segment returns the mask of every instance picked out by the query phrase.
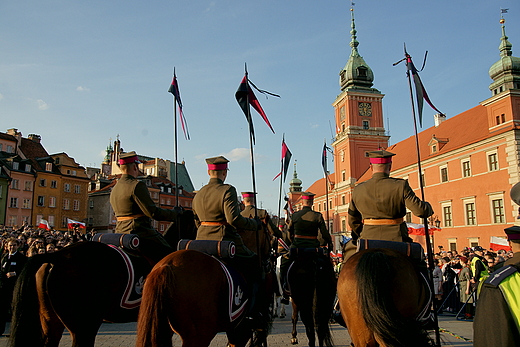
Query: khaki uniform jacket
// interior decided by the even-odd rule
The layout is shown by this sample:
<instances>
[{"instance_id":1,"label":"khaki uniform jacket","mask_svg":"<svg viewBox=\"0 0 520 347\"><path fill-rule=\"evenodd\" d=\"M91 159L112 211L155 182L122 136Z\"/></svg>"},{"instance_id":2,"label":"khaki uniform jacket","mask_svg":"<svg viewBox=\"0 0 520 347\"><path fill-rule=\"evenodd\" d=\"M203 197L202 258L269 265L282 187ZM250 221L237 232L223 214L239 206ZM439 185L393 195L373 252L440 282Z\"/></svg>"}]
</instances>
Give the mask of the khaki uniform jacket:
<instances>
[{"instance_id":1,"label":"khaki uniform jacket","mask_svg":"<svg viewBox=\"0 0 520 347\"><path fill-rule=\"evenodd\" d=\"M257 215L264 224L267 225L267 229L271 235L277 236L276 237L281 239L282 234L278 227L274 223L265 209L257 209ZM250 205L245 207L241 214L241 215L247 218L254 218L255 216L254 206Z\"/></svg>"},{"instance_id":2,"label":"khaki uniform jacket","mask_svg":"<svg viewBox=\"0 0 520 347\"><path fill-rule=\"evenodd\" d=\"M327 246L332 244L331 237L326 227L325 222L321 213L313 211L309 206L304 206L301 210L294 213L291 217L288 227L289 233L291 236L292 241L291 248L316 248L322 246ZM317 239L299 238L296 235L309 236L315 236Z\"/></svg>"},{"instance_id":3,"label":"khaki uniform jacket","mask_svg":"<svg viewBox=\"0 0 520 347\"><path fill-rule=\"evenodd\" d=\"M410 209L413 214L419 217L428 217L434 213L429 203L421 201L415 194L406 180L388 177L390 175L383 173L374 173L371 179L356 186L352 195L352 200L349 206L348 215L348 222L351 229L353 240L357 240L358 238L394 241L410 241L406 224L405 222L398 225L363 225L363 219L392 219L401 218L406 215L406 208Z\"/></svg>"},{"instance_id":4,"label":"khaki uniform jacket","mask_svg":"<svg viewBox=\"0 0 520 347\"><path fill-rule=\"evenodd\" d=\"M257 222L253 219L246 218L241 215L236 190L232 185L222 183L224 182L217 178L211 178L208 184L201 188L196 194L193 200L193 210L195 217L195 221L198 228L196 240L203 240L232 241L235 243L237 256L253 256L253 252L243 245L243 241L237 230L257 230ZM201 222L210 222L227 223L222 225L201 225Z\"/></svg>"},{"instance_id":5,"label":"khaki uniform jacket","mask_svg":"<svg viewBox=\"0 0 520 347\"><path fill-rule=\"evenodd\" d=\"M131 233L139 235L140 238L151 239L165 244L169 246L160 233L157 232L152 226L151 219L163 221L172 221L176 219L177 212L169 209L164 209L157 207L151 197L148 189L145 184L132 176L127 174L123 174L114 187L110 196L110 202L116 217L130 216L143 214L145 216L125 221L117 221L115 232L122 233Z\"/></svg>"}]
</instances>

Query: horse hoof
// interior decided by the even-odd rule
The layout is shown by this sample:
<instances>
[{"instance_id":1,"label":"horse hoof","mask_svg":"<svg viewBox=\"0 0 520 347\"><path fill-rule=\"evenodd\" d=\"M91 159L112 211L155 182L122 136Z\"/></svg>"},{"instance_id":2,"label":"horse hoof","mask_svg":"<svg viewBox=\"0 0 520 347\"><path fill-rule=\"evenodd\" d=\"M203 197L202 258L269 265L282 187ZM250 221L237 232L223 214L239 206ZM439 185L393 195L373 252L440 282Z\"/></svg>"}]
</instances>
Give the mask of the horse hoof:
<instances>
[{"instance_id":1,"label":"horse hoof","mask_svg":"<svg viewBox=\"0 0 520 347\"><path fill-rule=\"evenodd\" d=\"M291 338L291 344L296 345L294 344L298 344L298 339L296 338Z\"/></svg>"}]
</instances>

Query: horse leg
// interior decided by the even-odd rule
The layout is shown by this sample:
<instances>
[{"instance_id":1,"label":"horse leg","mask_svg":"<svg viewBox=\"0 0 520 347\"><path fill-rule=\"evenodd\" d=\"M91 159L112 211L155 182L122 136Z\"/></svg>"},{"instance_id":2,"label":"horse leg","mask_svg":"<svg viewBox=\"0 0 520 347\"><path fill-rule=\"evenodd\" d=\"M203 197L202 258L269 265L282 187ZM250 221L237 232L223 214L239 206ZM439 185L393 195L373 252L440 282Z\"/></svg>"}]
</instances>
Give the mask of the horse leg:
<instances>
[{"instance_id":1,"label":"horse leg","mask_svg":"<svg viewBox=\"0 0 520 347\"><path fill-rule=\"evenodd\" d=\"M45 347L58 347L64 331L64 325L55 312L46 291L43 289L48 273L51 268L51 264L44 264L38 271L35 278L36 280L37 295L40 302L39 313L43 336L44 344Z\"/></svg>"},{"instance_id":2,"label":"horse leg","mask_svg":"<svg viewBox=\"0 0 520 347\"><path fill-rule=\"evenodd\" d=\"M298 317L298 309L294 303L293 301L292 306L292 311L293 309L292 316L292 325L293 323L292 334L291 342L294 346L294 344L298 344L297 332L296 325L297 327Z\"/></svg>"},{"instance_id":3,"label":"horse leg","mask_svg":"<svg viewBox=\"0 0 520 347\"><path fill-rule=\"evenodd\" d=\"M285 318L286 316L285 304L281 303L280 304L280 315L279 315L281 319Z\"/></svg>"},{"instance_id":4,"label":"horse leg","mask_svg":"<svg viewBox=\"0 0 520 347\"><path fill-rule=\"evenodd\" d=\"M314 328L315 324L314 320L313 313L312 303L309 304L305 306L310 306L308 307L300 308L300 314L301 320L305 327L306 333L308 339L308 343L309 347L315 347L315 330Z\"/></svg>"}]
</instances>

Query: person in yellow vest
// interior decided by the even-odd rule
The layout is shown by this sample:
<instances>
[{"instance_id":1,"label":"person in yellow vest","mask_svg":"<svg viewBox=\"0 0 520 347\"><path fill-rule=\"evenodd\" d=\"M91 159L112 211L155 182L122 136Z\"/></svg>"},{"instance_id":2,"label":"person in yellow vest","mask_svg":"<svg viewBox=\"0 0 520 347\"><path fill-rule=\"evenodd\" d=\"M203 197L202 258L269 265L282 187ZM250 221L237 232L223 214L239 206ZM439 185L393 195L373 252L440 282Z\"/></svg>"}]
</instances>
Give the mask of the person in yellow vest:
<instances>
[{"instance_id":1,"label":"person in yellow vest","mask_svg":"<svg viewBox=\"0 0 520 347\"><path fill-rule=\"evenodd\" d=\"M473 288L478 288L482 282L486 280L489 275L489 270L486 262L483 256L484 248L480 246L476 246L473 250L474 251L474 255L470 262L470 266L472 273L472 277L470 281ZM477 297L479 293L477 289Z\"/></svg>"},{"instance_id":2,"label":"person in yellow vest","mask_svg":"<svg viewBox=\"0 0 520 347\"><path fill-rule=\"evenodd\" d=\"M518 346L520 342L520 226L513 226L505 229L506 234L511 248L515 255L506 262L502 268L492 273L484 283L477 304L475 317L473 326L474 334L474 347L487 347L492 346L509 347Z\"/></svg>"}]
</instances>

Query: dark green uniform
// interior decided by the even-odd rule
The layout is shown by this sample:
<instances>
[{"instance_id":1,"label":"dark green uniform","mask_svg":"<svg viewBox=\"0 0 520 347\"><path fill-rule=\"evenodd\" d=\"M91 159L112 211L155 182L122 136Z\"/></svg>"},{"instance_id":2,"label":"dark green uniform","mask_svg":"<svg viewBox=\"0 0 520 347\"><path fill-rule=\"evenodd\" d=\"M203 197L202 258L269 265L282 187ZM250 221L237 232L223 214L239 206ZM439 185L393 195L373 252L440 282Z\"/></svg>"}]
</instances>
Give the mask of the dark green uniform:
<instances>
[{"instance_id":1,"label":"dark green uniform","mask_svg":"<svg viewBox=\"0 0 520 347\"><path fill-rule=\"evenodd\" d=\"M196 194L193 200L193 209L195 216L196 223L198 227L196 240L215 240L219 241L223 240L234 241L236 248L236 255L243 257L250 257L255 254L245 246L242 239L236 229L245 230L257 230L257 222L253 219L246 218L241 215L236 190L232 185L222 183L224 182L217 178L211 178L208 184L200 189Z\"/></svg>"},{"instance_id":2,"label":"dark green uniform","mask_svg":"<svg viewBox=\"0 0 520 347\"><path fill-rule=\"evenodd\" d=\"M372 239L394 241L409 241L407 226L405 222L393 225L363 225L363 219L392 219L403 218L406 214L406 207L415 215L419 217L429 217L433 212L429 203L421 201L415 194L406 180L388 177L390 175L383 173L374 173L371 179L358 185L354 190L348 212L349 216L348 220L349 225L352 229L352 236L354 240L360 237L367 239Z\"/></svg>"},{"instance_id":3,"label":"dark green uniform","mask_svg":"<svg viewBox=\"0 0 520 347\"><path fill-rule=\"evenodd\" d=\"M176 219L177 212L173 210L160 208L155 205L145 184L132 176L127 174L123 174L114 187L110 196L110 202L114 211L116 218L118 218L115 231L119 233L126 233L137 234L140 239L140 249L147 255L153 257L153 259L158 260L173 251L162 235L153 228L151 223L151 219L163 221L172 221Z\"/></svg>"},{"instance_id":4,"label":"dark green uniform","mask_svg":"<svg viewBox=\"0 0 520 347\"><path fill-rule=\"evenodd\" d=\"M291 248L316 248L322 246L327 246L332 245L331 237L326 227L325 222L321 213L313 211L309 206L304 206L301 210L294 213L291 217L288 227L289 233L291 236L292 241Z\"/></svg>"}]
</instances>

